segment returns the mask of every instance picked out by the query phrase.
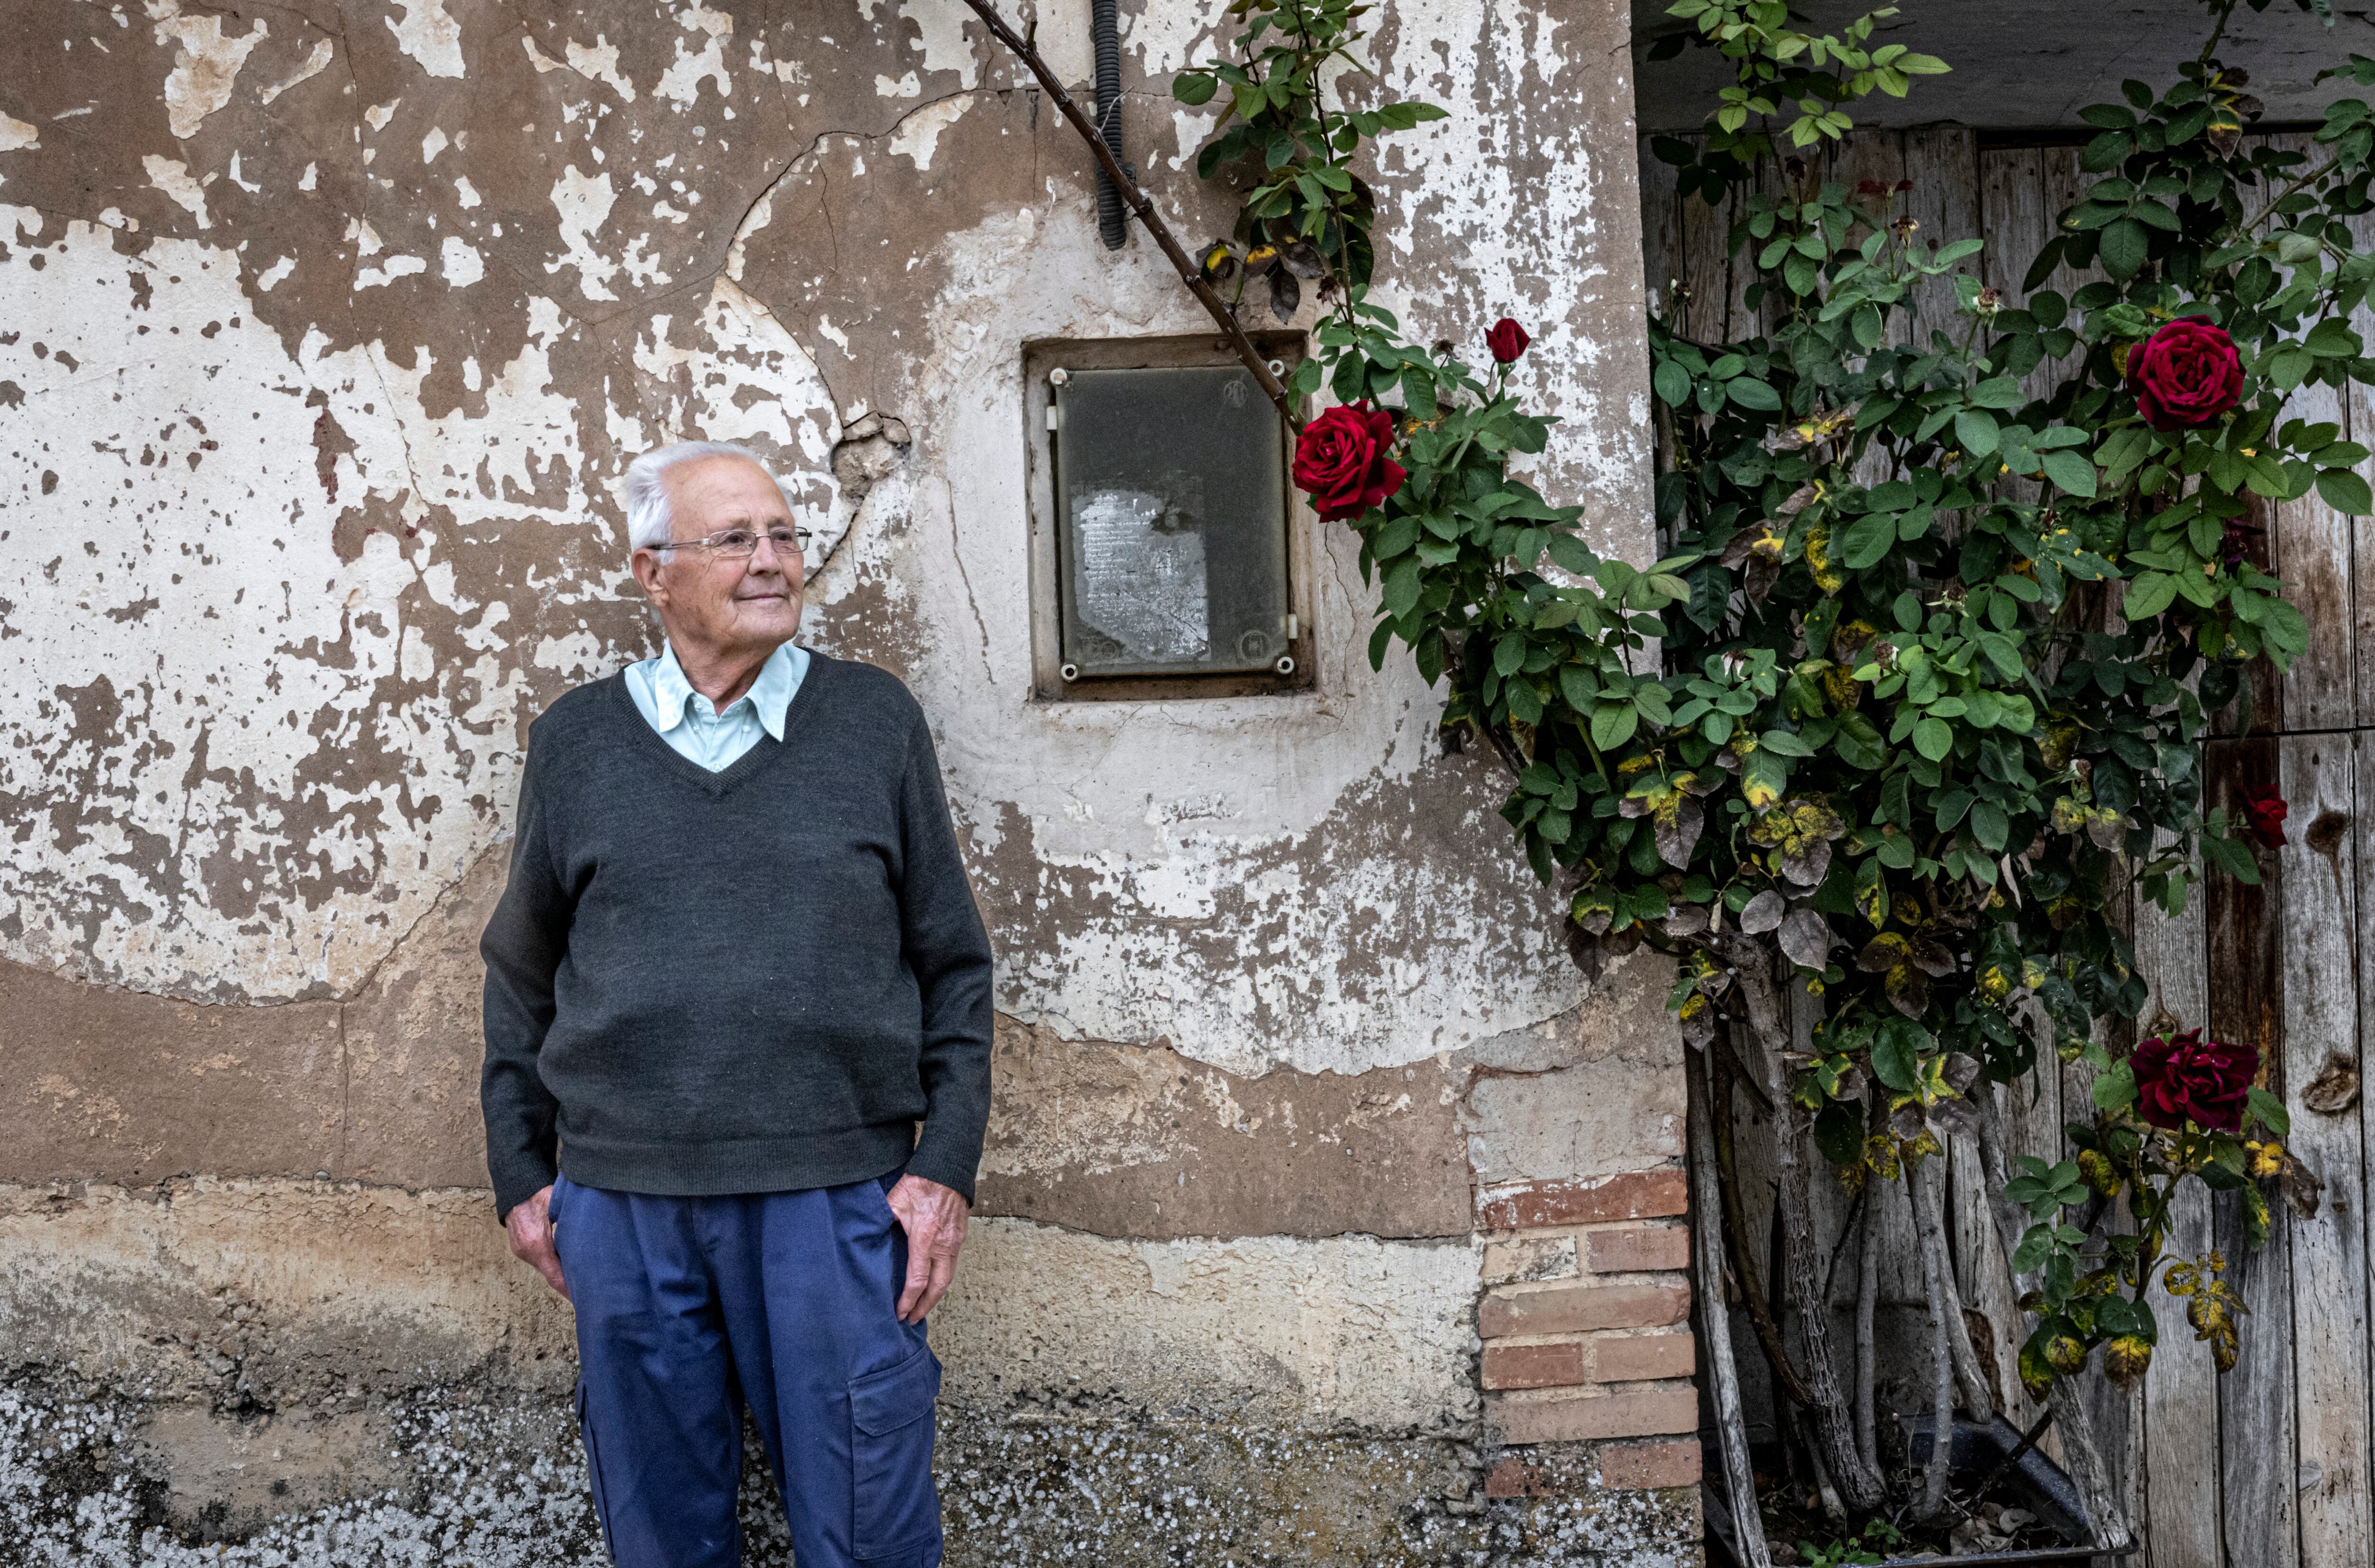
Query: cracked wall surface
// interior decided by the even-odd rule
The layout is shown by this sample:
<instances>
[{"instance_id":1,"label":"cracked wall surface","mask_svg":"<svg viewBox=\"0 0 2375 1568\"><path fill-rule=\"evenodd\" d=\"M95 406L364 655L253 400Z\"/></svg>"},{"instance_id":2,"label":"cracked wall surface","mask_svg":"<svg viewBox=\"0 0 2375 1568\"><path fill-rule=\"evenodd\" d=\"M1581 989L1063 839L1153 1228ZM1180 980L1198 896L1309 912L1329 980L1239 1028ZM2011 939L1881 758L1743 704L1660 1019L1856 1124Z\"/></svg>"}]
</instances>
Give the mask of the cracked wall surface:
<instances>
[{"instance_id":1,"label":"cracked wall surface","mask_svg":"<svg viewBox=\"0 0 2375 1568\"><path fill-rule=\"evenodd\" d=\"M1587 984L1563 951L1555 903L1508 849L1491 759L1444 752L1438 699L1401 662L1368 668L1370 597L1349 531L1309 526L1311 684L1284 695L1104 703L1034 699L1022 348L1031 340L1210 332L1149 242L1098 244L1086 152L957 0L500 3L495 0L20 0L8 13L20 59L0 88L0 1055L21 1090L0 1113L0 1364L26 1400L89 1397L140 1457L73 1474L159 1542L263 1539L390 1485L417 1529L507 1444L489 1414L449 1465L424 1411L502 1411L548 1468L572 1353L567 1320L503 1255L482 1190L475 938L500 888L526 724L558 695L656 646L627 569L618 485L635 454L691 434L750 443L817 530L806 641L901 673L929 713L998 967L997 1099L975 1236L939 1332L985 1518L1037 1493L1033 1444L1107 1444L1117 1467L1172 1442L1196 1473L1306 1522L1311 1561L1586 1560L1695 1527L1656 1482L1611 1483L1606 1518L1495 1538L1482 1480L1500 1442L1479 1384L1478 1304L1494 1237L1678 1160L1679 1055L1647 960ZM1626 15L1611 1L1395 0L1365 52L1384 89L1452 108L1381 154L1380 294L1426 338L1517 314L1537 336L1523 373L1561 423L1533 475L1607 550L1647 555L1647 418ZM1215 112L1174 102L1168 77L1223 39L1219 6L1124 3L1122 44L1129 154L1185 238L1224 230L1231 201L1192 176ZM1090 76L1088 0L1016 4L1067 81ZM1395 1484L1436 1511L1424 1529L1374 1501ZM1263 1444L1321 1442L1299 1473Z\"/></svg>"}]
</instances>

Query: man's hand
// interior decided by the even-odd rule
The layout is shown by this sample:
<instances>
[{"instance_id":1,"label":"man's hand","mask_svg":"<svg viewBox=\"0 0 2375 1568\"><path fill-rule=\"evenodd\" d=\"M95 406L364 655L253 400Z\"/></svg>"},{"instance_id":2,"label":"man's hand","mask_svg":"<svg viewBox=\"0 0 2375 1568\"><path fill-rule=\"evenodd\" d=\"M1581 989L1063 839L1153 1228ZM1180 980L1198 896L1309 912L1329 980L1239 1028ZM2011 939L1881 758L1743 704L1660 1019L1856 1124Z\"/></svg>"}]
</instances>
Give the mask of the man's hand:
<instances>
[{"instance_id":1,"label":"man's hand","mask_svg":"<svg viewBox=\"0 0 2375 1568\"><path fill-rule=\"evenodd\" d=\"M570 1291L553 1243L553 1229L549 1211L552 1189L549 1185L514 1207L505 1219L511 1249L514 1256L536 1268L554 1290L568 1298Z\"/></svg>"},{"instance_id":2,"label":"man's hand","mask_svg":"<svg viewBox=\"0 0 2375 1568\"><path fill-rule=\"evenodd\" d=\"M906 1236L909 1249L906 1278L897 1306L897 1319L904 1323L920 1323L945 1293L952 1279L957 1257L966 1237L970 1207L956 1190L912 1174L905 1174L890 1189L886 1199Z\"/></svg>"}]
</instances>

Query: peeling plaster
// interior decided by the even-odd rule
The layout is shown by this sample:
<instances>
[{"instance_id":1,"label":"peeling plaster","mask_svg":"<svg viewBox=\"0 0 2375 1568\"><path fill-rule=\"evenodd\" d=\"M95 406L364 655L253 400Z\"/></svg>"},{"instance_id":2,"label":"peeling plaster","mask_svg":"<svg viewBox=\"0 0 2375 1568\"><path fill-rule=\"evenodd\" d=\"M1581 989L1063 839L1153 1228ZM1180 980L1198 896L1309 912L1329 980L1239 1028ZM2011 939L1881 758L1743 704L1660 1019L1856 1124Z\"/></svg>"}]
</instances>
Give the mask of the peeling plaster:
<instances>
[{"instance_id":1,"label":"peeling plaster","mask_svg":"<svg viewBox=\"0 0 2375 1568\"><path fill-rule=\"evenodd\" d=\"M391 0L402 18L383 18L385 26L396 40L400 49L431 77L460 78L467 74L461 45L461 26L444 7L443 0Z\"/></svg>"},{"instance_id":2,"label":"peeling plaster","mask_svg":"<svg viewBox=\"0 0 2375 1568\"><path fill-rule=\"evenodd\" d=\"M984 1495L1034 1500L1033 1434L1129 1452L1149 1410L1223 1411L1181 1443L1244 1485L1276 1433L1453 1447L1475 1428L1471 1159L1508 1175L1667 1158L1680 1093L1666 1047L1587 1052L1572 1040L1625 1027L1629 991L1589 992L1556 944L1556 903L1510 852L1490 759L1442 754L1438 691L1364 654L1374 604L1347 530L1311 534L1312 686L1273 698L1090 703L1034 698L1021 348L1034 338L1209 334L1148 244L1102 248L1083 149L952 0L836 0L780 12L613 0L532 19L445 0L347 0L328 24L294 11L237 21L160 0L83 49L88 6L27 0L49 57L11 81L0 253L0 952L14 983L107 998L26 1082L57 1161L198 1161L365 1177L18 1190L0 1202L0 1287L59 1362L103 1350L200 1406L278 1365L311 1404L332 1366L393 1403L481 1378L546 1399L567 1386L566 1315L502 1255L480 1192L396 1185L478 1179L470 1097L470 937L503 862L526 723L561 691L650 651L655 631L627 576L618 486L635 453L691 434L751 442L815 528L809 641L899 671L926 706L998 961L998 1007L1038 1042L1047 1102L1009 1108L992 1176L1039 1207L982 1223L939 1333L956 1388L983 1402ZM1640 397L1630 155L1620 14L1551 19L1475 0L1389 6L1373 63L1389 89L1484 107L1482 150L1415 136L1376 174L1388 208L1389 295L1422 331L1512 312L1538 328L1528 371L1566 417L1538 474L1608 542L1646 549ZM1160 76L1215 47L1206 12L1125 4L1127 89L1149 183L1185 234L1224 229L1228 202L1187 171L1210 117L1171 104ZM1294 1235L1203 1234L1193 1224L1282 1225L1249 1183L1190 1202L1203 1166L1247 1149L1290 1171L1359 1149L1377 1189L1294 1208ZM172 1092L134 1093L104 1024L128 991L203 1019L149 1054ZM203 1282L272 1305L276 1350L179 1340ZM1140 1181L1171 1232L1103 1235L1069 1183ZM1574 1562L1662 1547L1668 1515L1648 1505L1578 1524ZM1498 1550L1484 1521L1418 1540L1394 1515L1377 1549L1415 1563ZM1040 37L1069 81L1090 74L1085 6L1040 0ZM1461 1088L1493 1053L1544 1055L1556 1095ZM1571 1122L1623 1116L1637 1137L1563 1140ZM1089 1400L1111 1427L1049 1424ZM191 1127L136 1125L185 1099Z\"/></svg>"},{"instance_id":3,"label":"peeling plaster","mask_svg":"<svg viewBox=\"0 0 2375 1568\"><path fill-rule=\"evenodd\" d=\"M183 15L176 0L165 0L152 9L158 42L171 41L178 45L174 65L163 83L161 96L169 111L169 127L174 137L186 139L195 134L201 123L230 101L238 74L251 53L270 36L268 24L259 18L243 35L226 37L221 14Z\"/></svg>"}]
</instances>

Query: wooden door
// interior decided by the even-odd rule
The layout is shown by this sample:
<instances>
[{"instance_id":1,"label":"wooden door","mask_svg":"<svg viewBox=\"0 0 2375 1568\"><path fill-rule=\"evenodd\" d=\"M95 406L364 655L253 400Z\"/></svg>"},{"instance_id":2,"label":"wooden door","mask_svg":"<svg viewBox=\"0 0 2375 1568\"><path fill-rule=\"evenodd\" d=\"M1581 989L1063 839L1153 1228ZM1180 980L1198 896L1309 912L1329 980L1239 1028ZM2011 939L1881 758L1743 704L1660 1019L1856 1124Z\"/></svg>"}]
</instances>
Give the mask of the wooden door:
<instances>
[{"instance_id":1,"label":"wooden door","mask_svg":"<svg viewBox=\"0 0 2375 1568\"><path fill-rule=\"evenodd\" d=\"M2190 1255L2219 1251L2246 1305L2239 1365L2222 1378L2185 1325L2181 1303L2155 1297L2162 1336L2149 1378L2133 1398L2095 1379L2097 1429L2121 1476L2153 1568L2365 1568L2375 1563L2375 1493L2369 1493L2370 1344L2367 1184L2369 1124L2359 1093L2361 1019L2375 1003L2375 908L2359 909L2359 865L2375 869L2375 520L2341 517L2314 498L2273 508L2262 546L2310 625L2310 650L2287 674L2261 684L2248 725L2228 719L2207 747L2209 802L2234 810L2243 792L2274 786L2289 803L2286 846L2263 855L2261 887L2215 877L2174 920L2146 910L2135 928L2138 962L2153 991L2139 1024L2145 1033L2196 1027L2259 1047L2293 1120L2292 1149L2325 1184L2312 1211L2277 1207L2268 1242L2255 1252L2244 1243L2239 1200L2191 1191L2172 1246ZM2076 147L1949 129L1861 134L1830 158L1834 179L1914 182L1907 199L1926 240L1986 239L1980 275L2016 303L2027 266L2082 184ZM1675 311L1687 336L1712 343L1758 333L1724 242L1732 215L1675 199L1672 170L1651 156L1642 148L1646 277L1654 310ZM2011 1287L1992 1228L1958 1200L1955 1265L1965 1298L1996 1324L1999 1384L2026 1420L2012 1362L2018 1344ZM2057 1149L2064 1105L2074 1120L2090 1105L2081 1072L2046 1075L2032 1102L2011 1106L2015 1152ZM2355 384L2345 397L2320 388L2299 395L2288 413L2343 425L2346 438L2375 446L2375 395ZM1916 331L1948 325L1953 293L1939 287L1919 301ZM1964 1190L1979 1179L1976 1159L1957 1149L1953 1179ZM2047 285L2067 295L2085 281L2063 269ZM2375 317L2362 311L2357 331L2375 343Z\"/></svg>"}]
</instances>

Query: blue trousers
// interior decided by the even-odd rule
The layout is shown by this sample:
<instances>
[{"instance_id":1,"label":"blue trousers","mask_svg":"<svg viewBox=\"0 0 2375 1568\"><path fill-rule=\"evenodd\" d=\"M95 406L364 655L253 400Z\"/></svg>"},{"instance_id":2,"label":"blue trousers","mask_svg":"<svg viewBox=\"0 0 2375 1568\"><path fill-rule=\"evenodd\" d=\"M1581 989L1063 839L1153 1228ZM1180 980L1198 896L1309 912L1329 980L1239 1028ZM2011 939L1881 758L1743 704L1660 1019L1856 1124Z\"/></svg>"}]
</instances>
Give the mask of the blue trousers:
<instances>
[{"instance_id":1,"label":"blue trousers","mask_svg":"<svg viewBox=\"0 0 2375 1568\"><path fill-rule=\"evenodd\" d=\"M938 1568L943 1549L938 1501L930 1471L939 1368L921 1325L901 1325L894 1313L906 1266L906 1241L885 1199L892 1176L821 1190L712 1197L637 1195L581 1186L561 1176L552 1191L555 1240L576 1314L581 1363L577 1400L596 1503L613 1560L621 1568L739 1568L743 1550L736 1506L742 1463L742 1408L749 1407L777 1481L799 1568Z\"/></svg>"}]
</instances>

